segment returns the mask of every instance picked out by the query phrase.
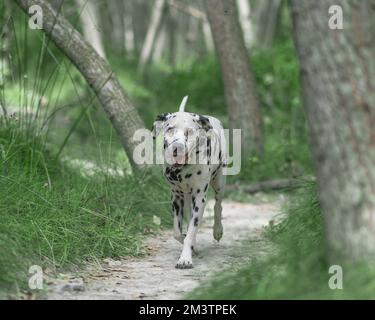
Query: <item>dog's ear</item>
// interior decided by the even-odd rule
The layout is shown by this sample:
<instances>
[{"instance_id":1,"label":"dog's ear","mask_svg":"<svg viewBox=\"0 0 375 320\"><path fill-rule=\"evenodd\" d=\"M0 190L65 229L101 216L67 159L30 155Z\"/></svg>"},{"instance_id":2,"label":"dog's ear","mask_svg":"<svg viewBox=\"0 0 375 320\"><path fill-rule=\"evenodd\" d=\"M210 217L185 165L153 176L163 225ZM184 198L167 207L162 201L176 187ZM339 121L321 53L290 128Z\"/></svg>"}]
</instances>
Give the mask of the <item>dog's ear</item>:
<instances>
[{"instance_id":1,"label":"dog's ear","mask_svg":"<svg viewBox=\"0 0 375 320\"><path fill-rule=\"evenodd\" d=\"M160 133L163 126L164 122L170 118L171 114L169 113L164 113L157 116L154 122L151 130L152 132L153 139L157 139L156 138Z\"/></svg>"},{"instance_id":2,"label":"dog's ear","mask_svg":"<svg viewBox=\"0 0 375 320\"><path fill-rule=\"evenodd\" d=\"M203 130L207 131L206 132L212 129L214 129L213 128L208 118L204 116L198 115L196 115L197 119L197 122Z\"/></svg>"}]
</instances>

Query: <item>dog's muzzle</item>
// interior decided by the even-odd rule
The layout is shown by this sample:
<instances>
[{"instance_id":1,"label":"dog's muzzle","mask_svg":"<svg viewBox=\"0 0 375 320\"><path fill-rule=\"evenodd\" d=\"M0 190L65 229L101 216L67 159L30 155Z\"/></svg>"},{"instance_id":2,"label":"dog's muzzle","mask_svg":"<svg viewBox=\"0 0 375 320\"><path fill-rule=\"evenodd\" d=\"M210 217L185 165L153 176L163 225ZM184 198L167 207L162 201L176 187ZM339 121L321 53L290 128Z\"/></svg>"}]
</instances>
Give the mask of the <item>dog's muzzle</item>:
<instances>
[{"instance_id":1,"label":"dog's muzzle","mask_svg":"<svg viewBox=\"0 0 375 320\"><path fill-rule=\"evenodd\" d=\"M188 154L185 145L181 143L175 142L168 146L168 147L165 151L165 157L168 164L177 167L187 164L188 160Z\"/></svg>"}]
</instances>

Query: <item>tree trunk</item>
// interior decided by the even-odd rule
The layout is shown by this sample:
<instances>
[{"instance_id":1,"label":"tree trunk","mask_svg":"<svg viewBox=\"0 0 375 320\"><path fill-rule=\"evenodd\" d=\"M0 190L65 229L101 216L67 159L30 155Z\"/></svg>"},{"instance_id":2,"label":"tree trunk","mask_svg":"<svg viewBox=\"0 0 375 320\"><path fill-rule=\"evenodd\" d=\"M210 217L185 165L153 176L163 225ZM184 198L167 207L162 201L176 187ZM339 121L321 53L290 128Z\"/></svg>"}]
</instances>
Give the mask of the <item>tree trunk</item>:
<instances>
[{"instance_id":1,"label":"tree trunk","mask_svg":"<svg viewBox=\"0 0 375 320\"><path fill-rule=\"evenodd\" d=\"M152 55L152 61L155 62L160 62L162 59L163 53L166 46L167 40L166 23L164 22L160 29L159 33L156 39L154 49Z\"/></svg>"},{"instance_id":2,"label":"tree trunk","mask_svg":"<svg viewBox=\"0 0 375 320\"><path fill-rule=\"evenodd\" d=\"M125 47L125 33L126 31L124 15L125 17L125 2L122 0L112 0L107 2L107 7L108 15L106 16L111 22L111 29L109 33L110 37L112 46L116 51L118 53L123 54ZM82 1L88 1L84 0Z\"/></svg>"},{"instance_id":3,"label":"tree trunk","mask_svg":"<svg viewBox=\"0 0 375 320\"><path fill-rule=\"evenodd\" d=\"M2 29L0 29L0 86L3 86L5 80L11 73L11 62L10 64L11 58L11 40L12 36L11 21L10 19L11 15L11 5L10 0L5 0L0 6L2 10L1 14L2 16L0 21L1 23Z\"/></svg>"},{"instance_id":4,"label":"tree trunk","mask_svg":"<svg viewBox=\"0 0 375 320\"><path fill-rule=\"evenodd\" d=\"M375 9L374 2L369 0L343 0L338 2L343 9L344 30L330 30L328 23L330 16L328 12L330 6L338 3L334 0L292 0L291 4L294 27L294 36L301 67L301 77L306 111L309 121L313 151L320 190L320 198L326 226L326 235L330 249L330 257L332 261L337 262L336 258L343 257L350 260L369 259L373 260L375 256L375 66L374 62L375 52L374 32L375 28Z\"/></svg>"},{"instance_id":5,"label":"tree trunk","mask_svg":"<svg viewBox=\"0 0 375 320\"><path fill-rule=\"evenodd\" d=\"M170 6L168 6L167 23L168 41L169 57L168 55L170 65L174 67L176 64L176 28L177 24L176 19L177 14L175 10Z\"/></svg>"},{"instance_id":6,"label":"tree trunk","mask_svg":"<svg viewBox=\"0 0 375 320\"><path fill-rule=\"evenodd\" d=\"M123 24L125 29L124 34L125 51L132 54L135 50L135 37L134 30L133 17L131 11L132 8L131 3L125 2L124 3L124 7Z\"/></svg>"},{"instance_id":7,"label":"tree trunk","mask_svg":"<svg viewBox=\"0 0 375 320\"><path fill-rule=\"evenodd\" d=\"M231 128L242 129L242 150L245 155L251 153L262 153L263 149L261 123L261 114L258 100L255 91L255 87L249 60L243 38L242 31L238 19L235 0L205 0L207 9L207 13L220 62L224 82L225 94Z\"/></svg>"},{"instance_id":8,"label":"tree trunk","mask_svg":"<svg viewBox=\"0 0 375 320\"><path fill-rule=\"evenodd\" d=\"M139 0L135 1L131 1L132 16L132 20L134 35L135 51L137 55L141 52L144 41L146 36L147 30L147 24L144 22L148 20L150 12L148 2L146 4L146 0Z\"/></svg>"},{"instance_id":9,"label":"tree trunk","mask_svg":"<svg viewBox=\"0 0 375 320\"><path fill-rule=\"evenodd\" d=\"M99 22L96 4L95 1L75 0L80 11L80 16L83 32L84 37L87 42L91 45L102 58L105 58L105 53L102 41L101 34L99 26Z\"/></svg>"},{"instance_id":10,"label":"tree trunk","mask_svg":"<svg viewBox=\"0 0 375 320\"><path fill-rule=\"evenodd\" d=\"M140 59L139 68L140 72L143 72L145 67L149 62L152 56L152 49L153 49L156 37L162 23L163 18L165 10L166 0L155 0L154 6L152 12L151 18L146 36L142 49Z\"/></svg>"},{"instance_id":11,"label":"tree trunk","mask_svg":"<svg viewBox=\"0 0 375 320\"><path fill-rule=\"evenodd\" d=\"M67 56L80 71L96 94L103 108L106 112L115 129L133 167L138 167L133 161L133 152L136 144L132 139L134 134L137 129L144 128L144 124L139 115L121 86L118 80L109 66L106 61L99 56L94 49L85 42L78 31L66 20L61 16L56 17L56 13L46 0L16 0L16 2L28 15L28 10L31 5L39 5L43 11L43 30L63 53Z\"/></svg>"},{"instance_id":12,"label":"tree trunk","mask_svg":"<svg viewBox=\"0 0 375 320\"><path fill-rule=\"evenodd\" d=\"M205 45L207 52L211 53L214 49L214 44L212 35L209 23L207 20L203 20L205 21L202 21L202 30L204 38Z\"/></svg>"},{"instance_id":13,"label":"tree trunk","mask_svg":"<svg viewBox=\"0 0 375 320\"><path fill-rule=\"evenodd\" d=\"M261 46L266 47L271 47L274 39L282 7L282 0L262 0L259 6L257 26L257 41Z\"/></svg>"},{"instance_id":14,"label":"tree trunk","mask_svg":"<svg viewBox=\"0 0 375 320\"><path fill-rule=\"evenodd\" d=\"M249 0L237 0L237 3L239 14L240 23L243 31L244 36L245 44L247 48L250 48L253 43L254 38L253 29L251 18L251 15L250 4Z\"/></svg>"}]
</instances>

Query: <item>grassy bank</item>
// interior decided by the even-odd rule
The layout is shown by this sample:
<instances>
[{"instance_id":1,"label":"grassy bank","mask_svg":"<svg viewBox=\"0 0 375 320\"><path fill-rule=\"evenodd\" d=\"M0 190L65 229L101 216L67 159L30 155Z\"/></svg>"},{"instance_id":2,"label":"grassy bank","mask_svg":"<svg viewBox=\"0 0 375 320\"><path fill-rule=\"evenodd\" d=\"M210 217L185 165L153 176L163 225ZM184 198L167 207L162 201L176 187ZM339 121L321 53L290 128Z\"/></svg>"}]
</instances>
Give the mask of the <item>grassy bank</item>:
<instances>
[{"instance_id":1,"label":"grassy bank","mask_svg":"<svg viewBox=\"0 0 375 320\"><path fill-rule=\"evenodd\" d=\"M1 215L0 234L0 291L16 287L24 288L27 277L27 271L30 266L35 264L52 268L57 268L109 256L134 255L140 253L140 240L143 236L169 224L169 193L159 175L152 174L117 177L103 172L90 176L83 176L79 169L74 169L54 158L42 137L36 137L33 132L19 130L19 124L10 122L0 128L0 211ZM154 214L161 218L161 226L152 223Z\"/></svg>"}]
</instances>

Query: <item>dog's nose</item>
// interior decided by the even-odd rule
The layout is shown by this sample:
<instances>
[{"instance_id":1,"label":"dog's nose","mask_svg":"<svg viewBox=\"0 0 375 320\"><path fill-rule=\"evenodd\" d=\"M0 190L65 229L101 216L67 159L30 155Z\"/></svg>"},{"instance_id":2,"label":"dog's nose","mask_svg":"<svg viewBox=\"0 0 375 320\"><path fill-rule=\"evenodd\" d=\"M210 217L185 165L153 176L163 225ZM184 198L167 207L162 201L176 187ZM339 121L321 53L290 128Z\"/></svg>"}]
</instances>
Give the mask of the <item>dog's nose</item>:
<instances>
[{"instance_id":1,"label":"dog's nose","mask_svg":"<svg viewBox=\"0 0 375 320\"><path fill-rule=\"evenodd\" d=\"M177 157L183 155L184 155L184 151L185 147L184 144L180 143L176 143L178 142L174 143L173 143L171 147L172 147L173 157Z\"/></svg>"}]
</instances>

